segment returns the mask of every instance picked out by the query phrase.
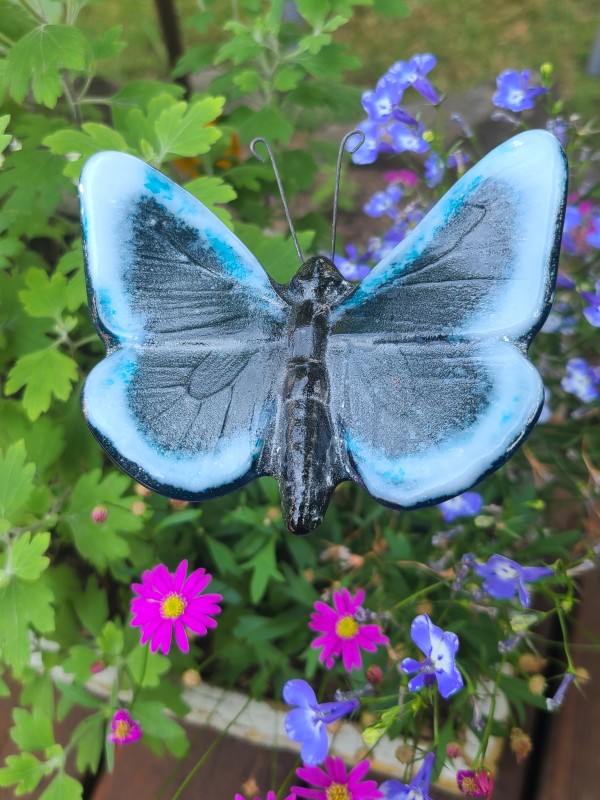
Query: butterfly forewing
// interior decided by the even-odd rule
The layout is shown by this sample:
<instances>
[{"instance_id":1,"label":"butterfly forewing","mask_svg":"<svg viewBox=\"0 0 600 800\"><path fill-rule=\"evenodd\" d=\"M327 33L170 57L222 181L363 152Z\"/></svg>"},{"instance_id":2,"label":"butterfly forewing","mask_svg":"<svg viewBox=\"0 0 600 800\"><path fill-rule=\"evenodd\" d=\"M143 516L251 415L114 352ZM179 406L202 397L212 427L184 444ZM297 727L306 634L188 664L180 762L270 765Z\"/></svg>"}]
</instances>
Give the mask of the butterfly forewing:
<instances>
[{"instance_id":1,"label":"butterfly forewing","mask_svg":"<svg viewBox=\"0 0 600 800\"><path fill-rule=\"evenodd\" d=\"M398 507L424 506L463 491L508 458L534 425L543 401L543 385L537 372L523 353L548 314L554 285L566 195L566 163L557 139L545 132L532 132L513 138L478 163L445 196L418 227L367 276L354 294L332 311L332 332L327 364L332 378L332 412L354 468L354 475L377 499Z\"/></svg>"},{"instance_id":2,"label":"butterfly forewing","mask_svg":"<svg viewBox=\"0 0 600 800\"><path fill-rule=\"evenodd\" d=\"M106 152L89 160L81 180L82 215L89 296L97 329L107 345L110 355L93 370L84 387L83 406L90 427L114 460L138 480L161 492L194 500L213 496L262 473L260 463L282 390L288 308L254 257L209 210L173 182L130 155Z\"/></svg>"}]
</instances>

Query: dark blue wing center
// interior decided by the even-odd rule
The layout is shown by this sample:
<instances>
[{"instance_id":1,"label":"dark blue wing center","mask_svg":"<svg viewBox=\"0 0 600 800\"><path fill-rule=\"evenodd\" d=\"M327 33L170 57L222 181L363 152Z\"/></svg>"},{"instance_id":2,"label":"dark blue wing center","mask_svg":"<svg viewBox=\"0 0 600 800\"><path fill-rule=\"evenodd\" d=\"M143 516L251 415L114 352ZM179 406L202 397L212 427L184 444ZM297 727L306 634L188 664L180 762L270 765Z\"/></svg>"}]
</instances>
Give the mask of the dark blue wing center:
<instances>
[{"instance_id":1,"label":"dark blue wing center","mask_svg":"<svg viewBox=\"0 0 600 800\"><path fill-rule=\"evenodd\" d=\"M410 340L456 336L465 320L485 310L494 294L494 284L514 280L516 243L515 239L517 204L514 195L504 183L496 178L482 181L469 195L451 210L442 235L435 237L419 256L407 262L399 277L397 265L392 264L385 270L397 277L389 286L382 282L381 289L368 296L362 296L360 285L355 293L362 298L349 313L341 315L331 332L338 334L390 331Z\"/></svg>"}]
</instances>

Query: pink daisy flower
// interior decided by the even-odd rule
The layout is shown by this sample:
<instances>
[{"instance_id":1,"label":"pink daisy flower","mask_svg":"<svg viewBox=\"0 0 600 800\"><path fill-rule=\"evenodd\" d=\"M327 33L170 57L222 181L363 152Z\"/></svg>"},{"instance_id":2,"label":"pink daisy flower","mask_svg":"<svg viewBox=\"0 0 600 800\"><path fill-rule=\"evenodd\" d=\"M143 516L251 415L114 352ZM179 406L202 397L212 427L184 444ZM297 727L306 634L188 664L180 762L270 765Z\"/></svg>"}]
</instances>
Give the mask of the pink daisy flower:
<instances>
[{"instance_id":1,"label":"pink daisy flower","mask_svg":"<svg viewBox=\"0 0 600 800\"><path fill-rule=\"evenodd\" d=\"M130 713L127 709L120 709L115 713L111 722L111 731L108 736L109 741L120 746L139 740L142 736L142 730L139 722L132 720Z\"/></svg>"},{"instance_id":2,"label":"pink daisy flower","mask_svg":"<svg viewBox=\"0 0 600 800\"><path fill-rule=\"evenodd\" d=\"M266 796L265 800L277 800L276 795L274 791L269 791ZM234 800L245 800L245 798L240 794L236 794ZM283 800L296 800L296 795L292 794ZM259 797L255 797L254 800L262 800Z\"/></svg>"},{"instance_id":3,"label":"pink daisy flower","mask_svg":"<svg viewBox=\"0 0 600 800\"><path fill-rule=\"evenodd\" d=\"M365 590L359 590L354 597L345 588L333 592L334 609L320 600L314 603L315 612L311 613L310 629L321 633L310 645L315 648L323 648L318 659L329 669L333 668L336 657L341 656L346 670L350 671L355 668L360 668L362 664L361 648L369 652L374 652L378 645L388 644L389 640L382 632L378 624L362 624L357 621L357 611L361 609L365 596Z\"/></svg>"},{"instance_id":4,"label":"pink daisy flower","mask_svg":"<svg viewBox=\"0 0 600 800\"><path fill-rule=\"evenodd\" d=\"M328 756L325 760L326 773L319 767L302 767L295 770L298 777L308 783L312 783L316 788L291 787L299 798L309 798L313 800L377 800L384 797L374 780L361 781L371 766L369 760L364 760L360 762L348 772L344 763L341 758Z\"/></svg>"},{"instance_id":5,"label":"pink daisy flower","mask_svg":"<svg viewBox=\"0 0 600 800\"><path fill-rule=\"evenodd\" d=\"M194 571L186 578L188 563L185 559L179 565L174 573L170 573L165 565L161 564L143 573L141 584L133 584L132 589L138 596L133 598L131 602L132 619L131 626L142 628L141 645L150 640L150 649L153 653L160 649L165 655L169 653L173 632L178 647L186 654L190 649L186 628L200 635L205 635L209 628L214 628L218 625L212 617L220 613L221 609L218 604L222 599L221 594L208 594L200 596L213 577L202 568Z\"/></svg>"}]
</instances>

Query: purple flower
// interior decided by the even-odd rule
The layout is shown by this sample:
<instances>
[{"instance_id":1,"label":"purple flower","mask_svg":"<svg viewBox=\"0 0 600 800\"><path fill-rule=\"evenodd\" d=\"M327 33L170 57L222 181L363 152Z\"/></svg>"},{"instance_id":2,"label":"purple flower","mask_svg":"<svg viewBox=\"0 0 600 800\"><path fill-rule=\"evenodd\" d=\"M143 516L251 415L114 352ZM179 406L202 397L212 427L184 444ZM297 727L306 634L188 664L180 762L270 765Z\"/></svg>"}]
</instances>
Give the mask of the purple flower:
<instances>
[{"instance_id":1,"label":"purple flower","mask_svg":"<svg viewBox=\"0 0 600 800\"><path fill-rule=\"evenodd\" d=\"M546 123L546 129L554 135L559 141L562 146L566 147L568 143L568 132L569 124L561 117L554 118L550 118Z\"/></svg>"},{"instance_id":2,"label":"purple flower","mask_svg":"<svg viewBox=\"0 0 600 800\"><path fill-rule=\"evenodd\" d=\"M557 302L553 306L541 330L545 333L560 333L568 335L572 334L575 330L577 323L576 319L571 312L570 304Z\"/></svg>"},{"instance_id":3,"label":"purple flower","mask_svg":"<svg viewBox=\"0 0 600 800\"><path fill-rule=\"evenodd\" d=\"M426 755L420 768L408 785L396 780L388 780L381 784L380 789L383 791L385 800L431 800L429 793L432 772L435 759L435 754L431 752Z\"/></svg>"},{"instance_id":4,"label":"purple flower","mask_svg":"<svg viewBox=\"0 0 600 800\"><path fill-rule=\"evenodd\" d=\"M571 290L576 287L576 283L567 275L560 271L557 273L556 288L561 289Z\"/></svg>"},{"instance_id":5,"label":"purple flower","mask_svg":"<svg viewBox=\"0 0 600 800\"><path fill-rule=\"evenodd\" d=\"M566 375L561 381L561 385L564 390L575 395L584 403L591 402L599 397L600 393L597 387L600 382L600 377L599 370L589 365L586 359L582 358L574 358L568 360L566 364Z\"/></svg>"},{"instance_id":6,"label":"purple flower","mask_svg":"<svg viewBox=\"0 0 600 800\"><path fill-rule=\"evenodd\" d=\"M348 280L362 280L370 271L370 266L366 262L369 257L369 252L361 256L356 247L351 244L345 246L346 257L336 254L334 257L334 263L344 278Z\"/></svg>"},{"instance_id":7,"label":"purple flower","mask_svg":"<svg viewBox=\"0 0 600 800\"><path fill-rule=\"evenodd\" d=\"M374 193L364 206L363 209L364 213L372 217L378 217L386 215L395 220L398 214L397 204L403 195L402 189L396 185L391 185L384 190Z\"/></svg>"},{"instance_id":8,"label":"purple flower","mask_svg":"<svg viewBox=\"0 0 600 800\"><path fill-rule=\"evenodd\" d=\"M585 292L580 292L581 296L586 302L588 304L583 313L588 322L595 327L600 327L600 281L596 281L595 293Z\"/></svg>"},{"instance_id":9,"label":"purple flower","mask_svg":"<svg viewBox=\"0 0 600 800\"><path fill-rule=\"evenodd\" d=\"M471 159L468 153L461 150L457 150L449 156L446 162L446 168L457 168L459 172L464 172L467 164L469 163Z\"/></svg>"},{"instance_id":10,"label":"purple flower","mask_svg":"<svg viewBox=\"0 0 600 800\"><path fill-rule=\"evenodd\" d=\"M403 90L411 86L425 98L429 102L435 106L439 103L441 98L429 80L425 76L436 66L436 58L431 54L426 53L413 56L408 62L402 61L398 61L390 68L386 74L389 80L395 81Z\"/></svg>"},{"instance_id":11,"label":"purple flower","mask_svg":"<svg viewBox=\"0 0 600 800\"><path fill-rule=\"evenodd\" d=\"M454 658L459 646L458 636L451 632L445 632L440 628L434 625L427 614L421 614L414 619L411 626L411 638L427 657L421 662L411 658L404 658L400 666L403 672L407 674L418 673L409 682L408 687L410 691L418 691L424 686L428 687L437 681L438 689L443 698L448 698L463 687L463 679L455 664Z\"/></svg>"},{"instance_id":12,"label":"purple flower","mask_svg":"<svg viewBox=\"0 0 600 800\"><path fill-rule=\"evenodd\" d=\"M529 87L530 74L528 70L519 71L513 70L505 70L497 76L497 90L491 101L498 107L518 112L534 107L534 97L547 93L547 89L540 87Z\"/></svg>"},{"instance_id":13,"label":"purple flower","mask_svg":"<svg viewBox=\"0 0 600 800\"><path fill-rule=\"evenodd\" d=\"M445 169L443 161L441 157L438 153L432 152L427 158L424 165L425 167L425 181L428 187L433 188L440 184L444 177Z\"/></svg>"},{"instance_id":14,"label":"purple flower","mask_svg":"<svg viewBox=\"0 0 600 800\"><path fill-rule=\"evenodd\" d=\"M597 214L591 217L591 223L585 238L587 244L592 246L596 248L600 248L600 214Z\"/></svg>"},{"instance_id":15,"label":"purple flower","mask_svg":"<svg viewBox=\"0 0 600 800\"><path fill-rule=\"evenodd\" d=\"M111 730L108 736L109 742L122 746L138 740L142 737L142 729L139 722L132 719L130 712L126 709L121 709L116 711L111 722Z\"/></svg>"},{"instance_id":16,"label":"purple flower","mask_svg":"<svg viewBox=\"0 0 600 800\"><path fill-rule=\"evenodd\" d=\"M536 424L543 424L548 422L551 418L553 413L551 408L549 404L550 399L552 395L551 391L546 387L544 387L544 403Z\"/></svg>"},{"instance_id":17,"label":"purple flower","mask_svg":"<svg viewBox=\"0 0 600 800\"><path fill-rule=\"evenodd\" d=\"M367 114L370 121L379 123L388 121L392 116L393 109L400 101L402 97L403 91L396 83L386 80L385 76L379 80L374 91L370 90L363 93L362 98L362 104Z\"/></svg>"},{"instance_id":18,"label":"purple flower","mask_svg":"<svg viewBox=\"0 0 600 800\"><path fill-rule=\"evenodd\" d=\"M489 595L497 599L512 599L517 592L523 606L528 607L530 602L530 596L525 584L554 574L552 569L548 567L524 567L512 560L500 555L495 554L484 564L475 564L474 569L477 574L484 579L483 588Z\"/></svg>"},{"instance_id":19,"label":"purple flower","mask_svg":"<svg viewBox=\"0 0 600 800\"><path fill-rule=\"evenodd\" d=\"M392 149L398 153L408 151L421 153L426 152L430 149L430 144L423 137L424 127L419 122L416 126L405 124L401 122L394 122L388 126L388 131L392 144Z\"/></svg>"},{"instance_id":20,"label":"purple flower","mask_svg":"<svg viewBox=\"0 0 600 800\"><path fill-rule=\"evenodd\" d=\"M562 705L567 691L571 684L575 680L575 675L571 673L564 674L564 676L554 696L546 699L547 711L555 711Z\"/></svg>"},{"instance_id":21,"label":"purple flower","mask_svg":"<svg viewBox=\"0 0 600 800\"><path fill-rule=\"evenodd\" d=\"M483 498L478 492L466 492L439 504L438 505L444 521L449 523L454 521L458 518L466 516L476 516L480 511L483 505Z\"/></svg>"},{"instance_id":22,"label":"purple flower","mask_svg":"<svg viewBox=\"0 0 600 800\"><path fill-rule=\"evenodd\" d=\"M565 216L562 239L562 246L571 254L577 254L580 242L576 236L577 230L581 224L583 219L582 213L576 205L568 204L566 208Z\"/></svg>"},{"instance_id":23,"label":"purple flower","mask_svg":"<svg viewBox=\"0 0 600 800\"><path fill-rule=\"evenodd\" d=\"M365 134L365 140L351 156L352 162L361 165L374 163L377 159L380 144L379 125L368 119L361 122L356 127ZM353 145L350 141L346 146L349 150Z\"/></svg>"},{"instance_id":24,"label":"purple flower","mask_svg":"<svg viewBox=\"0 0 600 800\"><path fill-rule=\"evenodd\" d=\"M285 727L288 737L294 741L302 742L301 755L304 765L315 766L323 762L327 755L328 749L328 739L326 729L326 725L350 714L359 708L360 702L356 699L318 704L314 691L306 681L298 679L292 679L285 684L283 690L283 697L286 703L297 707L288 713L285 720Z\"/></svg>"}]
</instances>

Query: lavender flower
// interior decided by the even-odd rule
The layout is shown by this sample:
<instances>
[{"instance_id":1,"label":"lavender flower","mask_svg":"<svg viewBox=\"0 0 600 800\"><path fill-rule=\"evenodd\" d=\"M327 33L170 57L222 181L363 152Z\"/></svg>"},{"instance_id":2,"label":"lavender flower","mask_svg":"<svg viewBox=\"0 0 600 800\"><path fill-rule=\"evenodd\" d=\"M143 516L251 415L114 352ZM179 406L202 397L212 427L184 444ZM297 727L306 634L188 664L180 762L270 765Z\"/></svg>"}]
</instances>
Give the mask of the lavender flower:
<instances>
[{"instance_id":1,"label":"lavender flower","mask_svg":"<svg viewBox=\"0 0 600 800\"><path fill-rule=\"evenodd\" d=\"M452 632L446 632L433 624L427 614L421 614L414 619L411 626L411 638L427 657L421 662L411 658L404 658L400 665L401 670L407 674L418 673L409 682L408 687L410 691L418 691L424 686L428 687L437 681L438 689L443 698L447 698L459 691L463 685L463 680L460 672L455 665L455 655L459 646L458 637Z\"/></svg>"},{"instance_id":2,"label":"lavender flower","mask_svg":"<svg viewBox=\"0 0 600 800\"><path fill-rule=\"evenodd\" d=\"M392 184L382 191L378 191L371 196L363 208L364 213L372 217L380 217L386 215L395 221L399 213L397 205L403 195L402 189L399 186Z\"/></svg>"},{"instance_id":3,"label":"lavender flower","mask_svg":"<svg viewBox=\"0 0 600 800\"><path fill-rule=\"evenodd\" d=\"M388 780L381 784L380 788L383 793L385 800L431 800L429 793L433 767L435 760L435 754L431 752L426 755L420 768L408 785L396 780Z\"/></svg>"},{"instance_id":4,"label":"lavender flower","mask_svg":"<svg viewBox=\"0 0 600 800\"><path fill-rule=\"evenodd\" d=\"M598 398L600 393L597 387L600 383L600 375L598 369L589 365L586 359L582 358L574 358L568 360L566 364L566 375L561 381L561 385L564 390L575 395L583 402L588 403Z\"/></svg>"},{"instance_id":5,"label":"lavender flower","mask_svg":"<svg viewBox=\"0 0 600 800\"><path fill-rule=\"evenodd\" d=\"M585 292L580 292L581 296L588 305L584 310L583 313L588 322L595 327L600 327L600 281L597 281L595 287L595 293Z\"/></svg>"},{"instance_id":6,"label":"lavender flower","mask_svg":"<svg viewBox=\"0 0 600 800\"><path fill-rule=\"evenodd\" d=\"M445 171L443 160L439 154L432 152L427 158L424 165L425 167L425 181L428 187L433 188L440 184L443 179Z\"/></svg>"},{"instance_id":7,"label":"lavender flower","mask_svg":"<svg viewBox=\"0 0 600 800\"><path fill-rule=\"evenodd\" d=\"M445 522L450 523L461 517L470 516L476 516L480 511L483 505L483 498L478 492L466 492L437 505Z\"/></svg>"},{"instance_id":8,"label":"lavender flower","mask_svg":"<svg viewBox=\"0 0 600 800\"><path fill-rule=\"evenodd\" d=\"M403 91L396 83L388 80L384 77L379 80L374 91L370 90L363 93L362 98L362 104L367 114L370 121L379 123L387 121L391 119L394 107L399 103L402 97Z\"/></svg>"},{"instance_id":9,"label":"lavender flower","mask_svg":"<svg viewBox=\"0 0 600 800\"><path fill-rule=\"evenodd\" d=\"M586 235L586 243L596 248L600 248L600 213L592 216L590 229L588 231Z\"/></svg>"},{"instance_id":10,"label":"lavender flower","mask_svg":"<svg viewBox=\"0 0 600 800\"><path fill-rule=\"evenodd\" d=\"M326 729L326 725L350 714L359 708L360 702L356 699L347 700L340 702L318 703L314 691L305 680L293 679L284 684L283 696L286 703L297 707L288 713L285 720L286 733L290 739L302 743L301 754L304 763L309 766L314 766L322 762L326 758L328 750L328 739Z\"/></svg>"},{"instance_id":11,"label":"lavender flower","mask_svg":"<svg viewBox=\"0 0 600 800\"><path fill-rule=\"evenodd\" d=\"M365 134L365 140L361 145L351 156L353 163L361 165L374 163L377 159L379 151L380 139L379 124L368 119L361 122L356 127ZM352 147L352 143L347 144L348 149Z\"/></svg>"},{"instance_id":12,"label":"lavender flower","mask_svg":"<svg viewBox=\"0 0 600 800\"><path fill-rule=\"evenodd\" d=\"M534 100L537 96L547 93L547 88L529 86L530 74L528 70L523 70L519 73L515 70L505 70L497 76L497 90L491 101L497 106L515 112L520 112L534 107Z\"/></svg>"},{"instance_id":13,"label":"lavender flower","mask_svg":"<svg viewBox=\"0 0 600 800\"><path fill-rule=\"evenodd\" d=\"M563 230L562 241L562 245L570 254L575 255L579 249L579 243L575 235L583 220L583 216L580 210L576 205L568 204L566 208Z\"/></svg>"},{"instance_id":14,"label":"lavender flower","mask_svg":"<svg viewBox=\"0 0 600 800\"><path fill-rule=\"evenodd\" d=\"M400 122L395 122L388 126L388 131L394 152L400 153L407 151L421 153L427 152L430 148L430 144L423 138L424 128L423 124L410 125Z\"/></svg>"},{"instance_id":15,"label":"lavender flower","mask_svg":"<svg viewBox=\"0 0 600 800\"><path fill-rule=\"evenodd\" d=\"M554 574L552 569L548 567L524 567L512 560L500 555L492 555L486 564L476 564L474 568L476 573L484 579L483 588L488 594L497 599L512 599L517 592L523 606L528 607L530 603L530 596L526 584Z\"/></svg>"},{"instance_id":16,"label":"lavender flower","mask_svg":"<svg viewBox=\"0 0 600 800\"><path fill-rule=\"evenodd\" d=\"M440 102L441 98L429 80L425 77L435 66L437 62L436 58L431 54L426 53L413 56L408 62L402 61L398 61L390 68L386 74L390 80L394 80L403 90L411 86L425 98L429 103L436 105Z\"/></svg>"},{"instance_id":17,"label":"lavender flower","mask_svg":"<svg viewBox=\"0 0 600 800\"><path fill-rule=\"evenodd\" d=\"M546 699L547 711L555 711L562 705L567 691L571 684L575 678L574 674L570 673L564 674L564 676L554 696Z\"/></svg>"},{"instance_id":18,"label":"lavender flower","mask_svg":"<svg viewBox=\"0 0 600 800\"><path fill-rule=\"evenodd\" d=\"M351 244L345 246L346 257L336 254L334 257L334 263L344 278L348 280L362 280L370 271L370 265L366 263L368 254L361 256L356 247Z\"/></svg>"}]
</instances>

